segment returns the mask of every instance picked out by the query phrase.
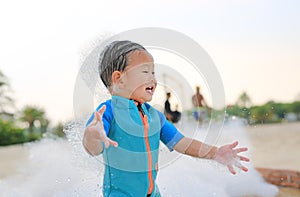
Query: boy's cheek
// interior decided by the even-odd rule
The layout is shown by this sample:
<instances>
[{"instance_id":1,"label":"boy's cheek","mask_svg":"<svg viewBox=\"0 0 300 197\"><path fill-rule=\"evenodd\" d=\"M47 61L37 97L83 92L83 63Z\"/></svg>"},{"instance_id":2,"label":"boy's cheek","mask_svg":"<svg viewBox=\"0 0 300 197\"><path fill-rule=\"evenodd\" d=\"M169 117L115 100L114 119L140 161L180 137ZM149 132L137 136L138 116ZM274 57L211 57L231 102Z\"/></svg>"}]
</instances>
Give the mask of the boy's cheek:
<instances>
[{"instance_id":1,"label":"boy's cheek","mask_svg":"<svg viewBox=\"0 0 300 197\"><path fill-rule=\"evenodd\" d=\"M130 83L132 87L138 88L139 87L146 84L147 82L146 78L140 77L136 77L138 78L134 78L136 79Z\"/></svg>"}]
</instances>

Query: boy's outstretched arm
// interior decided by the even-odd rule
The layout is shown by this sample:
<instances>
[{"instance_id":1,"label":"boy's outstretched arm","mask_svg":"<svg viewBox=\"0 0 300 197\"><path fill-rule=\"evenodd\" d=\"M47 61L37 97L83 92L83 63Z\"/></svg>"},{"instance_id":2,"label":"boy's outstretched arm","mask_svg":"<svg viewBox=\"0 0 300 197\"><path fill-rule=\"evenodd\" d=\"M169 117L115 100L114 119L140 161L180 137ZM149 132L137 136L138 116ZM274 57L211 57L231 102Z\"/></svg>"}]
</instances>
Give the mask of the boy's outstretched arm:
<instances>
[{"instance_id":1,"label":"boy's outstretched arm","mask_svg":"<svg viewBox=\"0 0 300 197\"><path fill-rule=\"evenodd\" d=\"M103 144L107 147L111 145L116 146L118 146L118 143L108 138L105 132L102 120L102 117L106 109L106 105L103 105L99 110L99 111L94 112L94 119L85 129L82 143L86 150L90 155L95 156L101 154L103 150Z\"/></svg>"},{"instance_id":2,"label":"boy's outstretched arm","mask_svg":"<svg viewBox=\"0 0 300 197\"><path fill-rule=\"evenodd\" d=\"M232 174L236 174L236 173L233 167L237 167L243 170L244 171L248 171L248 169L239 162L241 161L249 162L249 159L246 157L238 155L240 152L244 152L248 150L248 149L244 147L242 148L237 148L235 147L239 144L238 143L237 141L233 143L218 147L209 145L204 143L197 140L186 137L185 137L179 141L174 147L175 150L181 153L189 155L194 157L201 158L212 159L222 164L227 166L229 170Z\"/></svg>"}]
</instances>

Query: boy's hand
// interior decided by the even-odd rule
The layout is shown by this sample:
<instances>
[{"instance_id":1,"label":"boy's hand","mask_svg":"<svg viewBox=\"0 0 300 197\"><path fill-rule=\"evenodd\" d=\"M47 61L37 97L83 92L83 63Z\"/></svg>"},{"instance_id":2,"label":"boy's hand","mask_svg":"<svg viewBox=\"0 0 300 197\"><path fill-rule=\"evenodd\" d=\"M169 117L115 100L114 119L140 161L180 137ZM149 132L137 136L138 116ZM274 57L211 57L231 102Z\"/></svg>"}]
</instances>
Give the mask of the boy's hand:
<instances>
[{"instance_id":1,"label":"boy's hand","mask_svg":"<svg viewBox=\"0 0 300 197\"><path fill-rule=\"evenodd\" d=\"M106 148L107 148L111 145L115 146L116 148L118 145L119 144L115 141L114 141L107 137L106 132L105 132L102 120L102 117L106 109L106 107L104 104L99 110L99 111L94 112L94 121L95 121L93 125L89 126L89 129L92 134L94 138L95 139L99 140L103 142L104 142Z\"/></svg>"},{"instance_id":2,"label":"boy's hand","mask_svg":"<svg viewBox=\"0 0 300 197\"><path fill-rule=\"evenodd\" d=\"M246 172L248 171L248 168L247 168L240 163L240 161L244 161L249 162L250 160L246 157L237 155L241 152L244 152L248 150L249 149L245 147L241 148L235 148L238 144L237 140L236 142L226 145L219 147L214 157L214 160L218 161L218 162L227 166L229 170L232 174L236 174L235 170L234 170L233 166L235 166L241 169Z\"/></svg>"}]
</instances>

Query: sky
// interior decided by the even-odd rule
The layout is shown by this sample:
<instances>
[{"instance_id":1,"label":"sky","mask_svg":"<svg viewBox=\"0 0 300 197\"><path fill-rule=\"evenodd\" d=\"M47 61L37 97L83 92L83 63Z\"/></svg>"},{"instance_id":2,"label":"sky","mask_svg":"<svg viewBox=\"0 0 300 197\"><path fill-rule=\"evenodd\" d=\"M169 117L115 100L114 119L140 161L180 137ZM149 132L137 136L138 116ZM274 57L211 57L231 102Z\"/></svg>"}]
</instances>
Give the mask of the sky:
<instances>
[{"instance_id":1,"label":"sky","mask_svg":"<svg viewBox=\"0 0 300 197\"><path fill-rule=\"evenodd\" d=\"M300 1L296 0L240 0L220 1L188 0L182 1L134 0L120 1L112 0L82 1L58 0L46 1L30 0L26 1L13 0L0 2L0 69L9 79L16 106L20 111L25 105L34 105L44 108L48 117L54 122L70 120L73 116L73 95L75 82L83 56L90 48L93 42L98 39L101 35L109 33L118 33L135 28L150 27L161 27L171 29L182 33L197 41L210 56L214 62L222 78L226 96L226 103L230 104L234 103L242 92L246 91L254 104L262 104L270 100L281 102L291 102L300 97L300 15L299 11Z\"/></svg>"}]
</instances>

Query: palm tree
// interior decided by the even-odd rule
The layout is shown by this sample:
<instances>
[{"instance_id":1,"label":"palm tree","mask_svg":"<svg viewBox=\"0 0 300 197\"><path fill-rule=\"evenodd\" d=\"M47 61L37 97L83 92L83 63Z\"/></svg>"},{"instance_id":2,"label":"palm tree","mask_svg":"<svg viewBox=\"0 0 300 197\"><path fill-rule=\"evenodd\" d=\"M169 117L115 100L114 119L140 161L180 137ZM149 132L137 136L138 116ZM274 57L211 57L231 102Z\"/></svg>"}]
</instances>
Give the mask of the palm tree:
<instances>
[{"instance_id":1,"label":"palm tree","mask_svg":"<svg viewBox=\"0 0 300 197\"><path fill-rule=\"evenodd\" d=\"M65 137L64 128L64 124L60 122L54 127L53 133L57 136L60 137Z\"/></svg>"},{"instance_id":2,"label":"palm tree","mask_svg":"<svg viewBox=\"0 0 300 197\"><path fill-rule=\"evenodd\" d=\"M249 108L250 107L252 103L250 98L246 92L243 92L239 97L236 103L238 106L243 107Z\"/></svg>"},{"instance_id":3,"label":"palm tree","mask_svg":"<svg viewBox=\"0 0 300 197\"><path fill-rule=\"evenodd\" d=\"M7 117L11 118L13 115L13 113L9 112L13 110L11 109L14 108L14 104L13 99L9 96L10 88L10 86L7 78L0 70L0 117Z\"/></svg>"},{"instance_id":4,"label":"palm tree","mask_svg":"<svg viewBox=\"0 0 300 197\"><path fill-rule=\"evenodd\" d=\"M42 109L36 107L30 106L26 106L21 113L20 118L20 120L26 122L28 125L28 131L32 133L37 126L35 125L39 125L41 132L45 132L49 124L49 120L46 118L45 117L45 111Z\"/></svg>"}]
</instances>

